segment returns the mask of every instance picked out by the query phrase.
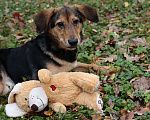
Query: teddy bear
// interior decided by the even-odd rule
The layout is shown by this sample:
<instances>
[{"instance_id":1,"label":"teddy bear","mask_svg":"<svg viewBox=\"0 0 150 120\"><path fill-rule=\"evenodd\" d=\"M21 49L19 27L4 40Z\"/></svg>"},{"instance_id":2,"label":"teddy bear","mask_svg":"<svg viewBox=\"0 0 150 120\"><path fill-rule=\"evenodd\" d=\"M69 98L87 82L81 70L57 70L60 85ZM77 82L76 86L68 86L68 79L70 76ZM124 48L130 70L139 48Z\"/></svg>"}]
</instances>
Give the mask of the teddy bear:
<instances>
[{"instance_id":1,"label":"teddy bear","mask_svg":"<svg viewBox=\"0 0 150 120\"><path fill-rule=\"evenodd\" d=\"M39 82L38 80L31 80L16 84L13 89L10 93L8 97L8 103L5 107L6 115L9 117L20 117L26 114L31 111L38 112L42 111L47 105L53 109L57 113L60 109L62 114L66 112L66 106L73 104L71 103L76 103L80 105L83 105L98 112L102 112L103 102L97 90L98 89L100 84L99 77L99 76L90 73L76 72L63 72L56 74L52 75L52 74L49 70L45 69L42 69L38 71Z\"/></svg>"}]
</instances>

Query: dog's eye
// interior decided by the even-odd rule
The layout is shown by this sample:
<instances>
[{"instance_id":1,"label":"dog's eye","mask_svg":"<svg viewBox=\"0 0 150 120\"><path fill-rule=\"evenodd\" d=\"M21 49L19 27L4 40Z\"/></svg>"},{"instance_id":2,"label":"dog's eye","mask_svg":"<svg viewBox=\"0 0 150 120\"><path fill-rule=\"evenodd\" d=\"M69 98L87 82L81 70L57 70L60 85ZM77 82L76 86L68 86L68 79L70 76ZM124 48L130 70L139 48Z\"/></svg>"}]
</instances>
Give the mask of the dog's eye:
<instances>
[{"instance_id":1,"label":"dog's eye","mask_svg":"<svg viewBox=\"0 0 150 120\"><path fill-rule=\"evenodd\" d=\"M79 22L79 20L73 20L74 27L75 26L77 26Z\"/></svg>"},{"instance_id":2,"label":"dog's eye","mask_svg":"<svg viewBox=\"0 0 150 120\"><path fill-rule=\"evenodd\" d=\"M62 22L58 22L57 25L59 28L63 29L64 27L64 23Z\"/></svg>"}]
</instances>

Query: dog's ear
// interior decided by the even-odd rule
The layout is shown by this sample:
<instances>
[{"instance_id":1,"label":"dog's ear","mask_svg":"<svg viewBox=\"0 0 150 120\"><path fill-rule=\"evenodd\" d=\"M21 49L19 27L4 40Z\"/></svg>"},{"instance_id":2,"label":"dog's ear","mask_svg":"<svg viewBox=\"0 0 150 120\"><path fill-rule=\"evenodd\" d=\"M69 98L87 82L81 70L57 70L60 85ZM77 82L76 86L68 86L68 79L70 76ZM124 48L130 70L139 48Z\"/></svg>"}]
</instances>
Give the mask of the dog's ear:
<instances>
[{"instance_id":1,"label":"dog's ear","mask_svg":"<svg viewBox=\"0 0 150 120\"><path fill-rule=\"evenodd\" d=\"M82 15L83 16L89 20L93 22L99 22L99 20L98 13L96 9L90 6L86 5L74 5L76 6L78 10Z\"/></svg>"},{"instance_id":2,"label":"dog's ear","mask_svg":"<svg viewBox=\"0 0 150 120\"><path fill-rule=\"evenodd\" d=\"M51 9L46 9L42 10L35 16L34 21L34 22L36 26L36 30L39 34L40 33L46 30L46 28L51 17L54 13L54 8L49 8Z\"/></svg>"}]
</instances>

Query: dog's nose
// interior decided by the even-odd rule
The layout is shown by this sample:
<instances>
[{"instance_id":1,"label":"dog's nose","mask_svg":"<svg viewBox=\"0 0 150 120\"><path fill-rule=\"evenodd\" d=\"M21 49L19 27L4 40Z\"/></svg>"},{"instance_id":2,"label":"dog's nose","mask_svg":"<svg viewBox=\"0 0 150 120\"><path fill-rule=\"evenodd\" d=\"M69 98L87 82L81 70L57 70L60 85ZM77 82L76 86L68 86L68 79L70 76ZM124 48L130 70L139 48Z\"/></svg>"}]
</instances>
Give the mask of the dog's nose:
<instances>
[{"instance_id":1,"label":"dog's nose","mask_svg":"<svg viewBox=\"0 0 150 120\"><path fill-rule=\"evenodd\" d=\"M68 41L71 46L76 46L78 42L78 39L76 38L72 39L69 39Z\"/></svg>"}]
</instances>

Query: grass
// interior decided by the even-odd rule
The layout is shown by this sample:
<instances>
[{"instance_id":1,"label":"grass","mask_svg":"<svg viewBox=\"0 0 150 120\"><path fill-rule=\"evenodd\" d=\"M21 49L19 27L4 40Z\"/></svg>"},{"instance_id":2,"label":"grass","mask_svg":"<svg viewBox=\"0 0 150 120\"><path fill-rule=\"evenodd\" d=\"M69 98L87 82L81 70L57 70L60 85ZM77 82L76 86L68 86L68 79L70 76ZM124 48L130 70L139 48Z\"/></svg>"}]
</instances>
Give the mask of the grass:
<instances>
[{"instance_id":1,"label":"grass","mask_svg":"<svg viewBox=\"0 0 150 120\"><path fill-rule=\"evenodd\" d=\"M83 46L78 47L79 51L78 59L80 62L97 64L103 66L111 66L112 72L106 73L102 71L99 75L101 79L101 83L102 88L101 93L103 98L104 104L104 116L98 116L99 118L104 119L119 119L123 120L125 117L129 119L134 119L145 120L150 118L150 106L149 108L150 96L149 88L150 84L146 81L150 81L150 22L150 4L149 0L104 0L69 0L71 1L63 0L55 0L53 5L50 0L25 0L27 1L19 0L8 1L0 1L0 48L11 48L20 46L24 44L28 41L34 38L38 35L35 30L33 19L36 13L41 10L51 7L57 7L66 4L83 4L90 5L94 7L98 10L100 22L96 24L92 24L89 22L85 22L83 30L84 34ZM60 112L47 115L43 113L35 114L28 116L21 117L23 119L34 119L32 120L43 119L63 119L96 119L93 115L97 114L92 110L90 110L82 106L75 105L79 108L72 107L68 109L67 113L63 114L59 113ZM0 97L0 119L5 119L12 120L12 118L8 118L5 113L4 108L5 104L7 104L7 96L3 96L5 97ZM111 55L116 55L117 59L114 57ZM91 70L90 72L96 73ZM139 83L139 86L135 83ZM142 112L143 109L146 112ZM20 119L19 117L14 119Z\"/></svg>"}]
</instances>

